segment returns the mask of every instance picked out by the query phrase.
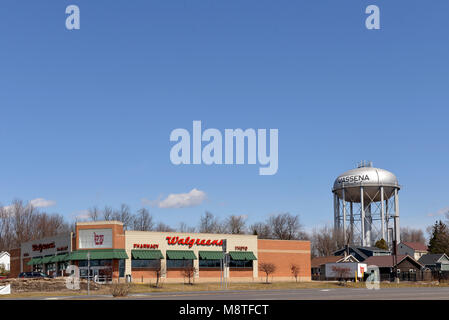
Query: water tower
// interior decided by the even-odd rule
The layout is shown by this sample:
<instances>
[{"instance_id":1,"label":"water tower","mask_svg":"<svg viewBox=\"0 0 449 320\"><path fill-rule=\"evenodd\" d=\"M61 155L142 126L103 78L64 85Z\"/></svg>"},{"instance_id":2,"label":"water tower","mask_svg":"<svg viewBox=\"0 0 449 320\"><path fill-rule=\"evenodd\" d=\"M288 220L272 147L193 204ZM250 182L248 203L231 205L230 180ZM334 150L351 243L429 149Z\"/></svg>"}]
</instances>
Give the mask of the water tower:
<instances>
[{"instance_id":1,"label":"water tower","mask_svg":"<svg viewBox=\"0 0 449 320\"><path fill-rule=\"evenodd\" d=\"M399 222L399 203L398 192L400 189L396 176L392 173L386 170L373 167L372 162L362 161L357 167L342 174L336 179L332 190L334 197L334 231L338 234L343 234L345 243L355 244L359 244L363 246L373 246L376 241L382 238L386 240L390 248L392 248L393 241L400 242Z\"/></svg>"}]
</instances>

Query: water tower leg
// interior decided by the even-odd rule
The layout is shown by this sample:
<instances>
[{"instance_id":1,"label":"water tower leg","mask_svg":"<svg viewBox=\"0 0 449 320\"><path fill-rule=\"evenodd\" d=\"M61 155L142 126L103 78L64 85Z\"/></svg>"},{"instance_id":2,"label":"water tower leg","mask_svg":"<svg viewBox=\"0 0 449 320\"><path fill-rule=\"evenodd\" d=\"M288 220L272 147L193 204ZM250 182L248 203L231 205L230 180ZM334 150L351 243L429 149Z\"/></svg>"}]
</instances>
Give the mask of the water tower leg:
<instances>
[{"instance_id":1,"label":"water tower leg","mask_svg":"<svg viewBox=\"0 0 449 320\"><path fill-rule=\"evenodd\" d=\"M346 232L346 208L345 193L345 189L343 189L342 192L342 200L343 218L343 235L344 245L346 245L346 239L347 241Z\"/></svg>"},{"instance_id":2,"label":"water tower leg","mask_svg":"<svg viewBox=\"0 0 449 320\"><path fill-rule=\"evenodd\" d=\"M394 223L395 239L397 244L401 243L400 242L400 233L399 214L399 203L398 190L399 189L395 188L394 197L395 210Z\"/></svg>"},{"instance_id":3,"label":"water tower leg","mask_svg":"<svg viewBox=\"0 0 449 320\"><path fill-rule=\"evenodd\" d=\"M365 216L364 197L364 191L362 186L360 187L361 205L361 240L362 246L365 246Z\"/></svg>"},{"instance_id":4,"label":"water tower leg","mask_svg":"<svg viewBox=\"0 0 449 320\"><path fill-rule=\"evenodd\" d=\"M389 229L389 218L390 220L389 213L389 199L385 199L385 213L386 227L386 231L387 239L386 239L389 246L391 247L392 243L392 240Z\"/></svg>"},{"instance_id":5,"label":"water tower leg","mask_svg":"<svg viewBox=\"0 0 449 320\"><path fill-rule=\"evenodd\" d=\"M381 229L382 239L386 240L385 235L385 214L384 197L384 189L382 185L380 189L381 195Z\"/></svg>"},{"instance_id":6,"label":"water tower leg","mask_svg":"<svg viewBox=\"0 0 449 320\"><path fill-rule=\"evenodd\" d=\"M366 205L365 214L365 222L366 220L365 231L366 235L365 244L367 246L371 246L371 242L372 226L372 207L371 202Z\"/></svg>"},{"instance_id":7,"label":"water tower leg","mask_svg":"<svg viewBox=\"0 0 449 320\"><path fill-rule=\"evenodd\" d=\"M353 204L354 203L350 202L350 238L351 236L350 242L353 243L354 235L354 221L353 208Z\"/></svg>"},{"instance_id":8,"label":"water tower leg","mask_svg":"<svg viewBox=\"0 0 449 320\"><path fill-rule=\"evenodd\" d=\"M338 198L336 193L334 193L334 234L337 234L338 230L338 214L339 216L338 207Z\"/></svg>"}]
</instances>

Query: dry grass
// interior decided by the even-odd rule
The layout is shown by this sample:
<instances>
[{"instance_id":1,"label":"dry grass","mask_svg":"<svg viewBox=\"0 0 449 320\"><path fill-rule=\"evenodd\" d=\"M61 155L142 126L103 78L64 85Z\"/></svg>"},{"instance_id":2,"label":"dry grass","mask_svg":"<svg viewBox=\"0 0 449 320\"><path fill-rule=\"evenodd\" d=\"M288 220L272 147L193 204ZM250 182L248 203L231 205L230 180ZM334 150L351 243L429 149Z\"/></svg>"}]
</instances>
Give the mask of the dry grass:
<instances>
[{"instance_id":1,"label":"dry grass","mask_svg":"<svg viewBox=\"0 0 449 320\"><path fill-rule=\"evenodd\" d=\"M163 292L182 292L217 291L222 290L220 283L197 283L193 285L189 285L170 283L165 283L162 288L155 288L154 285L133 283L134 284L121 284L99 285L98 289L90 292L93 295L105 295L117 297L125 297L130 294L140 293ZM312 281L310 282L275 282L268 284L262 282L240 283L232 283L228 284L228 290L272 290L295 289L320 289L343 288L337 281L333 282L321 281ZM70 290L17 292L12 291L11 295L0 296L0 298L19 298L38 297L65 296L75 296L88 295L84 287L83 290L76 291ZM394 283L381 283L381 288L426 287L449 287L449 283L425 282L402 282L398 284ZM355 282L347 282L344 287L351 288L365 288L366 284L363 282L353 283Z\"/></svg>"},{"instance_id":2,"label":"dry grass","mask_svg":"<svg viewBox=\"0 0 449 320\"><path fill-rule=\"evenodd\" d=\"M241 283L232 283L228 285L228 290L271 290L294 289L320 289L343 288L336 280L335 282L325 281L312 281L310 282L275 282L267 284L263 282ZM130 293L163 292L204 291L218 291L222 289L219 283L198 283L194 285L173 284L173 283L168 284L166 283L163 288L153 288L146 284L131 284ZM400 287L433 287L437 286L442 287L448 287L449 283L442 283L438 284L430 282L419 282L415 283L411 282L402 282L398 284L394 283L381 283L381 288ZM353 283L355 282L347 282L344 287L353 288L365 288L366 284L363 282Z\"/></svg>"},{"instance_id":3,"label":"dry grass","mask_svg":"<svg viewBox=\"0 0 449 320\"><path fill-rule=\"evenodd\" d=\"M115 283L109 286L110 290L111 293L113 297L124 297L128 296L130 289L130 285L128 284Z\"/></svg>"}]
</instances>

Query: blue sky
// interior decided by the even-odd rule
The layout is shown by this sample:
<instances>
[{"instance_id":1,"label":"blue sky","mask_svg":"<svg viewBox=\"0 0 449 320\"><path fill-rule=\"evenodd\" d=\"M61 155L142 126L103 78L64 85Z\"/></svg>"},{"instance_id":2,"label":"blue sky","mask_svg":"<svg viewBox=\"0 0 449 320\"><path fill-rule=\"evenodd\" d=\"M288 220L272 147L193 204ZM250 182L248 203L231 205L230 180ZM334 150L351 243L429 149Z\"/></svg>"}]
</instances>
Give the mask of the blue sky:
<instances>
[{"instance_id":1,"label":"blue sky","mask_svg":"<svg viewBox=\"0 0 449 320\"><path fill-rule=\"evenodd\" d=\"M299 215L308 230L332 221L332 183L339 174L354 167L358 161L365 159L396 174L402 187L400 198L402 226L425 228L439 218L436 213L449 206L449 89L449 1L275 1L259 0L231 1L173 0L165 1L3 0L0 5L0 151L0 203L8 206L15 197L26 200L41 198L55 202L47 211L63 213L69 220L92 206L129 204L133 210L140 209L143 199L154 200L196 189L203 191L208 198L196 206L187 208L148 207L157 220L174 226L183 221L195 226L206 209L221 217L233 214L247 214L249 223L264 220L272 213L287 211ZM201 120L204 128L279 128L279 170L275 176L258 176L258 165L230 166L174 166L170 161L170 132L178 127L192 130L192 120ZM65 28L65 7L71 4L79 5L81 12L81 30L69 31ZM381 8L381 30L366 30L364 9L372 3Z\"/></svg>"}]
</instances>

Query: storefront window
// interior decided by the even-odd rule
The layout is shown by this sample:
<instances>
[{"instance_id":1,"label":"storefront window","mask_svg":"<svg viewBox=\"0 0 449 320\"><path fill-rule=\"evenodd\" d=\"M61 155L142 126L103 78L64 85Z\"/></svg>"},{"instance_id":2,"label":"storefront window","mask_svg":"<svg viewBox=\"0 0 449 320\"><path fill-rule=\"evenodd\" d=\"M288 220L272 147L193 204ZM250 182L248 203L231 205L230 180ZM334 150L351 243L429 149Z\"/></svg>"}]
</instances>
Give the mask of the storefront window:
<instances>
[{"instance_id":1,"label":"storefront window","mask_svg":"<svg viewBox=\"0 0 449 320\"><path fill-rule=\"evenodd\" d=\"M250 261L244 260L233 260L231 259L230 263L230 267L233 268L252 268L253 266L253 264L251 260Z\"/></svg>"},{"instance_id":2,"label":"storefront window","mask_svg":"<svg viewBox=\"0 0 449 320\"><path fill-rule=\"evenodd\" d=\"M133 259L132 262L132 268L150 268L155 269L160 268L161 262L160 264L160 259L153 259L141 260Z\"/></svg>"},{"instance_id":3,"label":"storefront window","mask_svg":"<svg viewBox=\"0 0 449 320\"><path fill-rule=\"evenodd\" d=\"M66 270L67 266L68 266L68 262L59 262L58 265L58 271L62 271Z\"/></svg>"},{"instance_id":4,"label":"storefront window","mask_svg":"<svg viewBox=\"0 0 449 320\"><path fill-rule=\"evenodd\" d=\"M125 275L125 261L124 259L120 259L119 262L119 277L124 277Z\"/></svg>"},{"instance_id":5,"label":"storefront window","mask_svg":"<svg viewBox=\"0 0 449 320\"><path fill-rule=\"evenodd\" d=\"M46 271L49 272L54 272L56 268L55 264L54 263L50 263L46 265Z\"/></svg>"},{"instance_id":6,"label":"storefront window","mask_svg":"<svg viewBox=\"0 0 449 320\"><path fill-rule=\"evenodd\" d=\"M33 265L33 271L38 272L42 272L43 270L43 265Z\"/></svg>"},{"instance_id":7,"label":"storefront window","mask_svg":"<svg viewBox=\"0 0 449 320\"><path fill-rule=\"evenodd\" d=\"M199 262L199 267L202 268L220 268L220 261L219 259L215 260L206 260L200 259Z\"/></svg>"},{"instance_id":8,"label":"storefront window","mask_svg":"<svg viewBox=\"0 0 449 320\"><path fill-rule=\"evenodd\" d=\"M90 265L91 267L104 266L112 266L112 260L108 259L104 260L90 260ZM81 260L78 262L78 266L81 267L87 267L88 265L88 261L86 260Z\"/></svg>"},{"instance_id":9,"label":"storefront window","mask_svg":"<svg viewBox=\"0 0 449 320\"><path fill-rule=\"evenodd\" d=\"M192 267L193 265L193 260L173 260L167 259L167 269L174 268L179 268Z\"/></svg>"}]
</instances>

